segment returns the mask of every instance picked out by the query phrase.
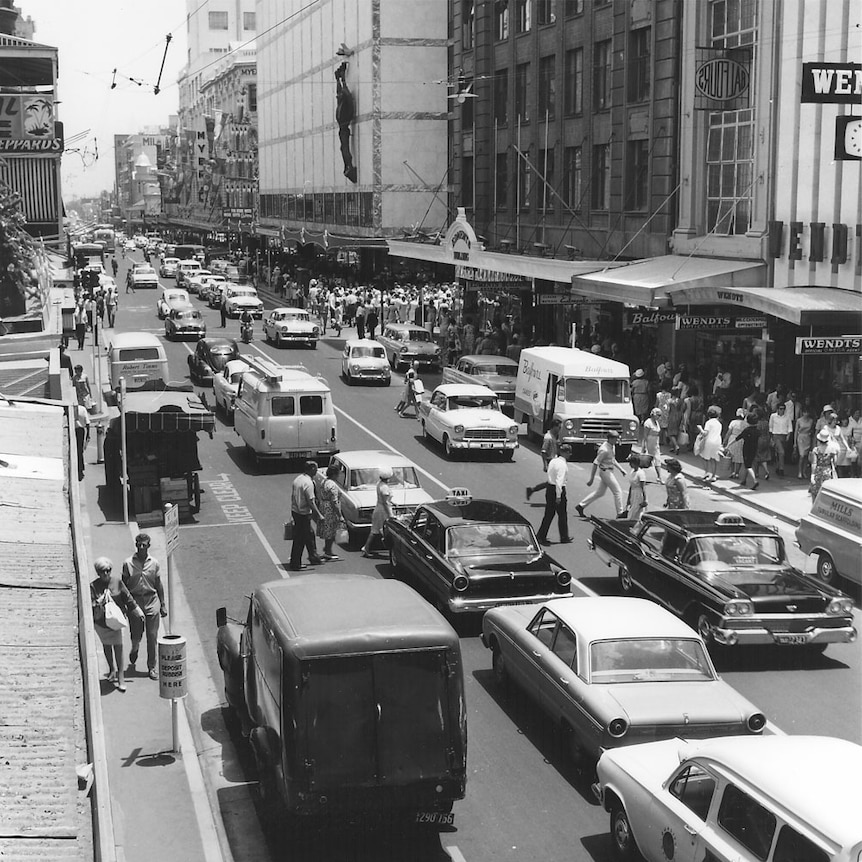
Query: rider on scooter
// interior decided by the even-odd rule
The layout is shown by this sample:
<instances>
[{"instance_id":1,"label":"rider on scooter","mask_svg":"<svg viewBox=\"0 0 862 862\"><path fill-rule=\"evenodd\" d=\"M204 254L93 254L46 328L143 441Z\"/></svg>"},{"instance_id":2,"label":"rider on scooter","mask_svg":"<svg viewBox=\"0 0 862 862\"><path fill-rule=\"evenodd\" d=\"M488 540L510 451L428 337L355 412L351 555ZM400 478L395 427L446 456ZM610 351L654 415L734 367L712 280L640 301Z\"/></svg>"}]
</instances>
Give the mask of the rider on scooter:
<instances>
[{"instance_id":1,"label":"rider on scooter","mask_svg":"<svg viewBox=\"0 0 862 862\"><path fill-rule=\"evenodd\" d=\"M253 331L253 317L248 309L244 309L240 316L240 325L241 337L248 342L252 341Z\"/></svg>"}]
</instances>

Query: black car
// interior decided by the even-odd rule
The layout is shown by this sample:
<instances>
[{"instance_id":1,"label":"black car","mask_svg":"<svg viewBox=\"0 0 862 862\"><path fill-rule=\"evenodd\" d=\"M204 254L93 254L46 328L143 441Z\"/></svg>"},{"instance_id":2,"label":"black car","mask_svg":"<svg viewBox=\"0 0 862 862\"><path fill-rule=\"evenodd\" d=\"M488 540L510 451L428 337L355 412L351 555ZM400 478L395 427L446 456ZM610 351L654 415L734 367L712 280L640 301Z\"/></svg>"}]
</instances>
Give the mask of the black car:
<instances>
[{"instance_id":1,"label":"black car","mask_svg":"<svg viewBox=\"0 0 862 862\"><path fill-rule=\"evenodd\" d=\"M192 381L202 385L212 385L214 375L222 369L228 361L239 358L240 354L235 340L221 337L212 337L199 339L194 353L188 357L189 372Z\"/></svg>"},{"instance_id":2,"label":"black car","mask_svg":"<svg viewBox=\"0 0 862 862\"><path fill-rule=\"evenodd\" d=\"M793 568L787 560L783 540L775 529L735 514L688 510L646 512L641 521L591 519L595 527L589 544L609 566L618 567L621 589L628 594L639 590L689 623L708 644L732 646L772 644L802 646L821 652L829 643L852 642L856 637L852 614L852 600L844 594Z\"/></svg>"},{"instance_id":3,"label":"black car","mask_svg":"<svg viewBox=\"0 0 862 862\"><path fill-rule=\"evenodd\" d=\"M389 550L391 565L394 573L426 594L439 609L452 613L483 612L496 606L539 602L571 595L571 574L544 555L529 521L513 507L491 500L473 499L464 494L452 493L446 499L420 505L408 520L388 519L384 525L384 541Z\"/></svg>"}]
</instances>

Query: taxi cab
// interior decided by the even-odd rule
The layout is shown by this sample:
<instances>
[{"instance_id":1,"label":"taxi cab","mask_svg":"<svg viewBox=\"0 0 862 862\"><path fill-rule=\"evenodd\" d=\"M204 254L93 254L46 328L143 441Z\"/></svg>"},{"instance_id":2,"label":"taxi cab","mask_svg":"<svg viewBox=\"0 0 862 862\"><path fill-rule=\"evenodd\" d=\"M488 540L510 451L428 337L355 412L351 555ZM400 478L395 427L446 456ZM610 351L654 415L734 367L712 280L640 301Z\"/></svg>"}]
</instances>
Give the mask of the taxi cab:
<instances>
[{"instance_id":1,"label":"taxi cab","mask_svg":"<svg viewBox=\"0 0 862 862\"><path fill-rule=\"evenodd\" d=\"M623 860L642 858L649 862L834 862L859 862L862 855L862 820L859 816L858 776L862 773L862 747L846 740L819 736L774 735L770 736L737 736L704 740L675 739L608 750L600 757L593 791L610 815L610 836L615 858Z\"/></svg>"}]
</instances>

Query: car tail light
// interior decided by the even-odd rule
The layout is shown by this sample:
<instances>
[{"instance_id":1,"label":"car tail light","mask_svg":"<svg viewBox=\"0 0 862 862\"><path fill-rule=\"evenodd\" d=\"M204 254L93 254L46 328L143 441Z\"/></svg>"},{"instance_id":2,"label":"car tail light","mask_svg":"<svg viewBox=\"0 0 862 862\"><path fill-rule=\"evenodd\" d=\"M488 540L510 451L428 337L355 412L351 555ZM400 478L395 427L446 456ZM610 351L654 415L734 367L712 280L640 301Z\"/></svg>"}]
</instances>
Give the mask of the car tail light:
<instances>
[{"instance_id":1,"label":"car tail light","mask_svg":"<svg viewBox=\"0 0 862 862\"><path fill-rule=\"evenodd\" d=\"M764 714L758 712L750 715L747 720L746 724L750 732L755 733L762 731L766 724L766 718Z\"/></svg>"},{"instance_id":2,"label":"car tail light","mask_svg":"<svg viewBox=\"0 0 862 862\"><path fill-rule=\"evenodd\" d=\"M466 591L469 585L469 581L467 577L463 574L455 577L453 581L453 587L456 591L461 592Z\"/></svg>"},{"instance_id":3,"label":"car tail light","mask_svg":"<svg viewBox=\"0 0 862 862\"><path fill-rule=\"evenodd\" d=\"M556 573L556 577L557 583L562 586L566 586L570 584L572 580L572 577L569 571L562 570Z\"/></svg>"},{"instance_id":4,"label":"car tail light","mask_svg":"<svg viewBox=\"0 0 862 862\"><path fill-rule=\"evenodd\" d=\"M628 722L622 716L611 720L607 726L607 731L610 736L614 738L620 738L625 735L628 729Z\"/></svg>"}]
</instances>

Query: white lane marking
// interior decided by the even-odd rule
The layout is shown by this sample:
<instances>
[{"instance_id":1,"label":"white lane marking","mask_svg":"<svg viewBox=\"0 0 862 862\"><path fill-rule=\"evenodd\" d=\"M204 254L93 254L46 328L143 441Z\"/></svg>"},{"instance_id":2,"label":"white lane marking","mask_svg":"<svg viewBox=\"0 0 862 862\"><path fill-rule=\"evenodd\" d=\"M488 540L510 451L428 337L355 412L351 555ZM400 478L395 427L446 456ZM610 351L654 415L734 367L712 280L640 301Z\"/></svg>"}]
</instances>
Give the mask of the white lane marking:
<instances>
[{"instance_id":1,"label":"white lane marking","mask_svg":"<svg viewBox=\"0 0 862 862\"><path fill-rule=\"evenodd\" d=\"M285 569L281 560L265 537L256 521L252 521L251 524L259 539L264 548L267 552L274 565L279 569L279 574L284 578L290 578L289 574Z\"/></svg>"},{"instance_id":2,"label":"white lane marking","mask_svg":"<svg viewBox=\"0 0 862 862\"><path fill-rule=\"evenodd\" d=\"M447 846L443 848L453 862L466 862L465 858L458 848L453 845L451 846Z\"/></svg>"}]
</instances>

